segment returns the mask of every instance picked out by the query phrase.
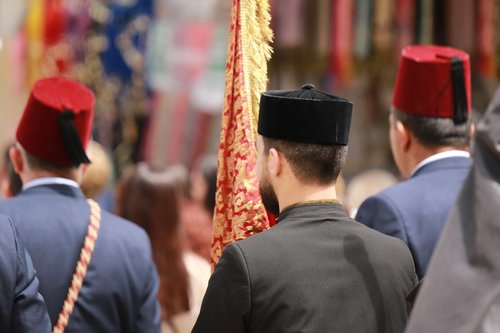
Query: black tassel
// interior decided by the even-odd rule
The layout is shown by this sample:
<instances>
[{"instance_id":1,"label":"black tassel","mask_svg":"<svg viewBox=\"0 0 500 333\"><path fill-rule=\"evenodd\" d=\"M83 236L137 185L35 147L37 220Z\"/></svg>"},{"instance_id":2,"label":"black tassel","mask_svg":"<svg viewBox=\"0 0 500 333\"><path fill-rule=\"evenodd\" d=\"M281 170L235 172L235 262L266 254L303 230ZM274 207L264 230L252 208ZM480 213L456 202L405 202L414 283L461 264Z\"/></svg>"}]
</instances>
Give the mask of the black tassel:
<instances>
[{"instance_id":1,"label":"black tassel","mask_svg":"<svg viewBox=\"0 0 500 333\"><path fill-rule=\"evenodd\" d=\"M462 124L466 122L468 118L466 89L465 84L463 63L461 59L457 57L453 57L451 60L451 76L453 88L453 99L454 109L453 120L455 124Z\"/></svg>"},{"instance_id":2,"label":"black tassel","mask_svg":"<svg viewBox=\"0 0 500 333\"><path fill-rule=\"evenodd\" d=\"M86 154L84 150L77 131L74 120L74 113L68 110L63 110L59 115L59 125L60 131L65 148L69 158L74 166L78 166L83 163L87 164L91 162L90 161Z\"/></svg>"}]
</instances>

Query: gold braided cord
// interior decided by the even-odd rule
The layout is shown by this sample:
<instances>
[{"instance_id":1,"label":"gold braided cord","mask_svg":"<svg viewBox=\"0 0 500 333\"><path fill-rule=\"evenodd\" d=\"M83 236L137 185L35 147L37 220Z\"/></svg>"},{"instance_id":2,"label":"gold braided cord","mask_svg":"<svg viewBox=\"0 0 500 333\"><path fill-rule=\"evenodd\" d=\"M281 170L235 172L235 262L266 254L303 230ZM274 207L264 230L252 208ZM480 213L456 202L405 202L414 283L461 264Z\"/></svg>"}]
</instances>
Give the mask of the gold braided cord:
<instances>
[{"instance_id":1,"label":"gold braided cord","mask_svg":"<svg viewBox=\"0 0 500 333\"><path fill-rule=\"evenodd\" d=\"M271 18L269 0L246 0L240 2L241 41L244 82L248 106L250 110L249 114L252 131L252 141L256 143L257 133L257 122L259 110L260 94L266 90L267 84L267 63L272 54L272 48L270 44L273 38L273 33L270 27Z\"/></svg>"},{"instance_id":2,"label":"gold braided cord","mask_svg":"<svg viewBox=\"0 0 500 333\"><path fill-rule=\"evenodd\" d=\"M90 215L90 220L87 231L81 251L79 260L77 264L67 296L62 309L60 313L56 324L53 329L53 333L63 333L68 323L70 317L73 311L89 265L93 254L95 245L100 227L101 217L101 211L99 206L95 201L88 199L91 214Z\"/></svg>"}]
</instances>

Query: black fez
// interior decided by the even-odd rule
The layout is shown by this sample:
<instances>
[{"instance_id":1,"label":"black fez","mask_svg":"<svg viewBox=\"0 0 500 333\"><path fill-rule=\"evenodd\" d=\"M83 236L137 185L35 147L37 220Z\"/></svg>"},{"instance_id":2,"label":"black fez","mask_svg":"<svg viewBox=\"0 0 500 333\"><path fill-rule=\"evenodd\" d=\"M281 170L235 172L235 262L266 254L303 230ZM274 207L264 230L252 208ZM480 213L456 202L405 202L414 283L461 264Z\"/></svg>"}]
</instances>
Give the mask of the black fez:
<instances>
[{"instance_id":1,"label":"black fez","mask_svg":"<svg viewBox=\"0 0 500 333\"><path fill-rule=\"evenodd\" d=\"M258 128L258 133L265 137L301 143L307 143L329 145L347 145L349 136L353 104L348 100L319 91L311 84L305 84L301 89L293 90L267 91L261 95Z\"/></svg>"}]
</instances>

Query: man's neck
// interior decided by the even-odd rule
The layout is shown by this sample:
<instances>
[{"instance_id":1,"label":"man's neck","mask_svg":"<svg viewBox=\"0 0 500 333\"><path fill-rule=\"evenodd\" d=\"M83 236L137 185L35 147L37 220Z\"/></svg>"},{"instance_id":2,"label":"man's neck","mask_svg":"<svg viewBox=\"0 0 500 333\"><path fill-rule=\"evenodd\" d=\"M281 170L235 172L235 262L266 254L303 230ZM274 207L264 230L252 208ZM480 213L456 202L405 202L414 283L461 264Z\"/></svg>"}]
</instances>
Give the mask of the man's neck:
<instances>
[{"instance_id":1,"label":"man's neck","mask_svg":"<svg viewBox=\"0 0 500 333\"><path fill-rule=\"evenodd\" d=\"M31 170L20 174L23 184L27 184L27 183L37 179L44 178L55 177L68 179L77 182L79 179L77 170L65 170L57 173L43 170Z\"/></svg>"},{"instance_id":2,"label":"man's neck","mask_svg":"<svg viewBox=\"0 0 500 333\"><path fill-rule=\"evenodd\" d=\"M337 199L335 183L324 186L314 185L306 185L302 184L295 186L289 186L281 192L284 194L278 197L280 209L281 212L288 207L295 204L300 203L313 201L332 200Z\"/></svg>"},{"instance_id":3,"label":"man's neck","mask_svg":"<svg viewBox=\"0 0 500 333\"><path fill-rule=\"evenodd\" d=\"M468 148L459 148L451 146L442 146L434 148L428 148L424 146L420 145L413 153L409 155L410 160L409 161L408 167L405 174L405 178L409 178L419 163L428 158L439 153L453 150L457 150L468 151Z\"/></svg>"}]
</instances>

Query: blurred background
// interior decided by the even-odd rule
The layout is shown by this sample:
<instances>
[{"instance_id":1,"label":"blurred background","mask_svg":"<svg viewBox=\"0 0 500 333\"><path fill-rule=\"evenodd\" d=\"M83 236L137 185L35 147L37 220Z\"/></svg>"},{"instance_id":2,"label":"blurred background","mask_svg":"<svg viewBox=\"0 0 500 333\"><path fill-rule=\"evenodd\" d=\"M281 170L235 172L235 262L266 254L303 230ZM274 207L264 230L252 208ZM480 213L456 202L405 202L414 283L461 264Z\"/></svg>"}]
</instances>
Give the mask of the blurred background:
<instances>
[{"instance_id":1,"label":"blurred background","mask_svg":"<svg viewBox=\"0 0 500 333\"><path fill-rule=\"evenodd\" d=\"M31 86L36 79L49 75L64 74L79 80L93 89L97 96L96 115L93 138L104 147L112 162L115 180L128 168L143 159L157 166L180 164L192 170L204 155L217 153L224 91L225 61L232 0L0 0L0 140L4 145L13 139L16 124L21 114ZM306 83L314 83L317 88L351 99L355 104L348 162L344 175L347 180L368 168L381 168L396 173L390 153L387 119L400 49L412 43L449 45L460 48L470 53L472 61L473 103L475 117L480 117L491 97L499 77L500 26L500 0L271 0L274 55L269 64L269 89L292 89Z\"/></svg>"}]
</instances>

